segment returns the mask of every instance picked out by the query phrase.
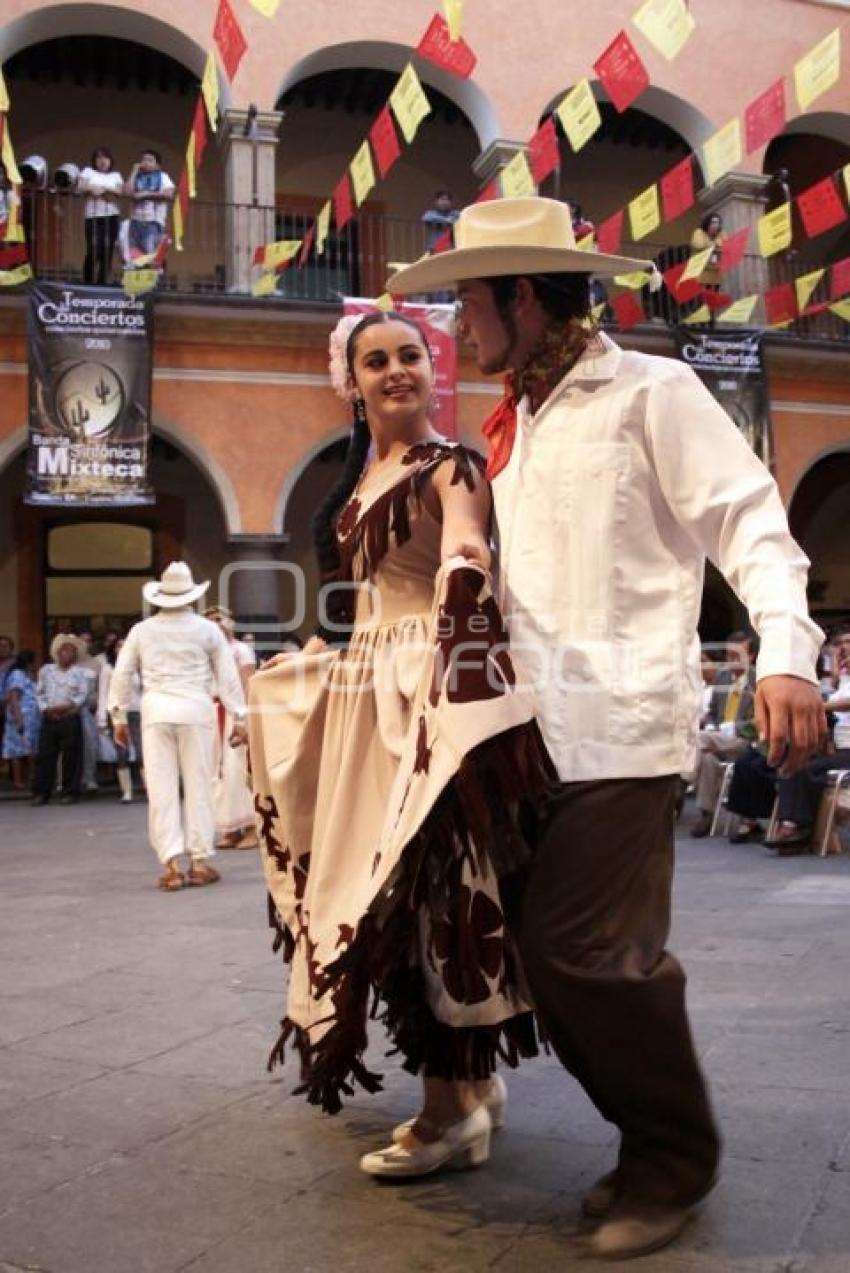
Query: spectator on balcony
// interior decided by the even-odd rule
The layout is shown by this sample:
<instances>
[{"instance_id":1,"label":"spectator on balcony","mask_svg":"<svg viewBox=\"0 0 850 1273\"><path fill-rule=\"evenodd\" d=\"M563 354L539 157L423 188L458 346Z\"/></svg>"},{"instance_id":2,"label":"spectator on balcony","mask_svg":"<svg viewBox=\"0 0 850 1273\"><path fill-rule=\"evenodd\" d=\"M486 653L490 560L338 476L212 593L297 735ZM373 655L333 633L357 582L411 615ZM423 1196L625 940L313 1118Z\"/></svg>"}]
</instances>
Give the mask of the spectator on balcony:
<instances>
[{"instance_id":1,"label":"spectator on balcony","mask_svg":"<svg viewBox=\"0 0 850 1273\"><path fill-rule=\"evenodd\" d=\"M716 213L709 213L704 217L692 235L690 243L692 253L701 252L712 246L713 250L700 277L704 288L714 291L720 291L721 275L720 269L721 259L721 251L724 239L722 218Z\"/></svg>"},{"instance_id":2,"label":"spectator on balcony","mask_svg":"<svg viewBox=\"0 0 850 1273\"><path fill-rule=\"evenodd\" d=\"M448 246L453 247L452 229L460 213L453 207L453 193L449 190L443 187L435 192L433 203L422 215L421 219L425 227L425 241L426 251L431 252L444 236L448 235Z\"/></svg>"},{"instance_id":3,"label":"spectator on balcony","mask_svg":"<svg viewBox=\"0 0 850 1273\"><path fill-rule=\"evenodd\" d=\"M150 148L142 152L141 158L133 167L123 190L131 199L133 204L129 224L129 249L145 256L155 253L163 237L169 210L175 194L175 184L162 168L162 160L158 151Z\"/></svg>"},{"instance_id":4,"label":"spectator on balcony","mask_svg":"<svg viewBox=\"0 0 850 1273\"><path fill-rule=\"evenodd\" d=\"M568 197L565 201L570 210L573 232L577 243L595 232L595 224L584 216L581 205L575 200Z\"/></svg>"},{"instance_id":5,"label":"spectator on balcony","mask_svg":"<svg viewBox=\"0 0 850 1273\"><path fill-rule=\"evenodd\" d=\"M104 286L110 282L112 262L120 223L120 210L117 198L124 193L124 181L121 173L115 170L112 153L106 147L98 147L93 152L90 166L83 168L77 180L76 192L85 196L84 214L86 251L83 268L84 283Z\"/></svg>"},{"instance_id":6,"label":"spectator on balcony","mask_svg":"<svg viewBox=\"0 0 850 1273\"><path fill-rule=\"evenodd\" d=\"M790 176L788 168L780 168L775 173L770 175L764 190L766 198L766 211L770 212L791 201L792 195L790 184Z\"/></svg>"}]
</instances>

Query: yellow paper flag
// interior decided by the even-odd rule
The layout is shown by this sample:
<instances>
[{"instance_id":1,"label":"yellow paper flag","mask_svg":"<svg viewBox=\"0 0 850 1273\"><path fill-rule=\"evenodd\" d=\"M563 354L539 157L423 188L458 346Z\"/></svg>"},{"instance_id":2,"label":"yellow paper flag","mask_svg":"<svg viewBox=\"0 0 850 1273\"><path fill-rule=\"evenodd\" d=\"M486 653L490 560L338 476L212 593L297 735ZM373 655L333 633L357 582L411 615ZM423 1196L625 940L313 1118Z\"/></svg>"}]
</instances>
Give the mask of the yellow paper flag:
<instances>
[{"instance_id":1,"label":"yellow paper flag","mask_svg":"<svg viewBox=\"0 0 850 1273\"><path fill-rule=\"evenodd\" d=\"M393 298L390 294L385 292L375 299L375 308L383 312L389 312L393 310L395 302Z\"/></svg>"},{"instance_id":2,"label":"yellow paper flag","mask_svg":"<svg viewBox=\"0 0 850 1273\"><path fill-rule=\"evenodd\" d=\"M186 168L188 193L190 199L195 199L197 194L196 179L195 136L194 131L190 135L186 153Z\"/></svg>"},{"instance_id":3,"label":"yellow paper flag","mask_svg":"<svg viewBox=\"0 0 850 1273\"><path fill-rule=\"evenodd\" d=\"M0 159L5 167L7 178L12 185L21 185L21 177L17 165L11 139L8 118L3 123L2 149L0 147Z\"/></svg>"},{"instance_id":4,"label":"yellow paper flag","mask_svg":"<svg viewBox=\"0 0 850 1273\"><path fill-rule=\"evenodd\" d=\"M412 142L421 123L431 111L431 106L412 63L409 63L399 78L389 98L389 102L404 137L408 144Z\"/></svg>"},{"instance_id":5,"label":"yellow paper flag","mask_svg":"<svg viewBox=\"0 0 850 1273\"><path fill-rule=\"evenodd\" d=\"M723 323L748 323L758 301L758 294L751 294L735 301L718 315L717 321Z\"/></svg>"},{"instance_id":6,"label":"yellow paper flag","mask_svg":"<svg viewBox=\"0 0 850 1273\"><path fill-rule=\"evenodd\" d=\"M722 176L740 163L743 155L740 122L739 117L735 117L706 141L703 147L707 185L712 185Z\"/></svg>"},{"instance_id":7,"label":"yellow paper flag","mask_svg":"<svg viewBox=\"0 0 850 1273\"><path fill-rule=\"evenodd\" d=\"M180 199L175 197L172 207L172 231L173 243L176 251L182 251L184 230L183 214Z\"/></svg>"},{"instance_id":8,"label":"yellow paper flag","mask_svg":"<svg viewBox=\"0 0 850 1273\"><path fill-rule=\"evenodd\" d=\"M601 116L588 79L582 79L561 101L555 111L573 150L578 152L601 126Z\"/></svg>"},{"instance_id":9,"label":"yellow paper flag","mask_svg":"<svg viewBox=\"0 0 850 1273\"><path fill-rule=\"evenodd\" d=\"M768 325L771 330L783 330L791 326L794 320L788 319L776 323L772 323Z\"/></svg>"},{"instance_id":10,"label":"yellow paper flag","mask_svg":"<svg viewBox=\"0 0 850 1273\"><path fill-rule=\"evenodd\" d=\"M323 206L317 216L316 222L315 248L317 256L323 255L325 249L325 245L329 230L332 207L331 201L327 201Z\"/></svg>"},{"instance_id":11,"label":"yellow paper flag","mask_svg":"<svg viewBox=\"0 0 850 1273\"><path fill-rule=\"evenodd\" d=\"M711 315L711 311L708 305L704 304L682 321L684 325L702 324L710 321Z\"/></svg>"},{"instance_id":12,"label":"yellow paper flag","mask_svg":"<svg viewBox=\"0 0 850 1273\"><path fill-rule=\"evenodd\" d=\"M14 286L23 283L32 278L32 267L28 264L24 264L9 270L0 270L0 286Z\"/></svg>"},{"instance_id":13,"label":"yellow paper flag","mask_svg":"<svg viewBox=\"0 0 850 1273\"><path fill-rule=\"evenodd\" d=\"M840 27L836 29L820 42L801 59L794 66L794 79L797 98L801 110L806 111L811 103L836 83L839 77L841 53Z\"/></svg>"},{"instance_id":14,"label":"yellow paper flag","mask_svg":"<svg viewBox=\"0 0 850 1273\"><path fill-rule=\"evenodd\" d=\"M263 273L257 281L252 285L252 294L257 297L274 294L276 292L277 278L277 274L273 271Z\"/></svg>"},{"instance_id":15,"label":"yellow paper flag","mask_svg":"<svg viewBox=\"0 0 850 1273\"><path fill-rule=\"evenodd\" d=\"M850 324L850 298L845 298L834 303L829 306L830 311L836 314Z\"/></svg>"},{"instance_id":16,"label":"yellow paper flag","mask_svg":"<svg viewBox=\"0 0 850 1273\"><path fill-rule=\"evenodd\" d=\"M201 90L204 100L210 125L211 131L215 133L217 126L218 104L219 97L218 80L218 72L214 54L210 52L207 57L201 81Z\"/></svg>"},{"instance_id":17,"label":"yellow paper flag","mask_svg":"<svg viewBox=\"0 0 850 1273\"><path fill-rule=\"evenodd\" d=\"M25 242L25 231L20 219L20 203L16 193L13 189L8 195L8 218L6 223L5 234L1 240L6 243L20 243Z\"/></svg>"},{"instance_id":18,"label":"yellow paper flag","mask_svg":"<svg viewBox=\"0 0 850 1273\"><path fill-rule=\"evenodd\" d=\"M711 245L705 249L694 253L689 258L685 268L680 276L679 283L685 282L690 279L698 279L707 265L711 257L716 250L715 245Z\"/></svg>"},{"instance_id":19,"label":"yellow paper flag","mask_svg":"<svg viewBox=\"0 0 850 1273\"><path fill-rule=\"evenodd\" d=\"M792 239L791 201L781 205L773 211L759 218L757 225L757 232L759 249L763 257L768 257L789 247Z\"/></svg>"},{"instance_id":20,"label":"yellow paper flag","mask_svg":"<svg viewBox=\"0 0 850 1273\"><path fill-rule=\"evenodd\" d=\"M154 289L157 285L160 277L160 271L153 269L125 269L122 276L123 288L128 295L139 295Z\"/></svg>"},{"instance_id":21,"label":"yellow paper flag","mask_svg":"<svg viewBox=\"0 0 850 1273\"><path fill-rule=\"evenodd\" d=\"M253 7L264 16L268 18L273 18L279 8L280 0L249 0Z\"/></svg>"},{"instance_id":22,"label":"yellow paper flag","mask_svg":"<svg viewBox=\"0 0 850 1273\"><path fill-rule=\"evenodd\" d=\"M0 68L0 113L8 112L10 108L10 101L6 84L3 75L1 66Z\"/></svg>"},{"instance_id":23,"label":"yellow paper flag","mask_svg":"<svg viewBox=\"0 0 850 1273\"><path fill-rule=\"evenodd\" d=\"M264 270L274 270L293 259L300 249L303 241L299 240L281 240L268 243L262 249L262 258L261 263Z\"/></svg>"},{"instance_id":24,"label":"yellow paper flag","mask_svg":"<svg viewBox=\"0 0 850 1273\"><path fill-rule=\"evenodd\" d=\"M683 0L647 0L630 19L657 50L668 60L672 60L677 56L695 28L695 22Z\"/></svg>"},{"instance_id":25,"label":"yellow paper flag","mask_svg":"<svg viewBox=\"0 0 850 1273\"><path fill-rule=\"evenodd\" d=\"M525 153L520 149L501 171L501 186L503 197L510 198L529 196L536 194L536 186Z\"/></svg>"},{"instance_id":26,"label":"yellow paper flag","mask_svg":"<svg viewBox=\"0 0 850 1273\"><path fill-rule=\"evenodd\" d=\"M632 290L639 290L648 282L651 276L649 272L643 271L632 272L614 276L614 282L620 286Z\"/></svg>"},{"instance_id":27,"label":"yellow paper flag","mask_svg":"<svg viewBox=\"0 0 850 1273\"><path fill-rule=\"evenodd\" d=\"M375 185L376 181L370 146L368 140L364 140L354 157L349 167L356 203L358 207L362 205L369 193Z\"/></svg>"},{"instance_id":28,"label":"yellow paper flag","mask_svg":"<svg viewBox=\"0 0 850 1273\"><path fill-rule=\"evenodd\" d=\"M596 251L596 246L594 232L590 232L576 241L576 249L580 251Z\"/></svg>"},{"instance_id":29,"label":"yellow paper flag","mask_svg":"<svg viewBox=\"0 0 850 1273\"><path fill-rule=\"evenodd\" d=\"M657 185L653 184L628 203L629 216L633 239L637 241L653 231L660 223L660 216L658 192Z\"/></svg>"},{"instance_id":30,"label":"yellow paper flag","mask_svg":"<svg viewBox=\"0 0 850 1273\"><path fill-rule=\"evenodd\" d=\"M443 8L448 29L450 39L453 43L461 38L464 0L443 0Z\"/></svg>"},{"instance_id":31,"label":"yellow paper flag","mask_svg":"<svg viewBox=\"0 0 850 1273\"><path fill-rule=\"evenodd\" d=\"M795 286L798 310L802 314L809 302L811 297L825 273L825 269L821 268L799 277L795 281Z\"/></svg>"},{"instance_id":32,"label":"yellow paper flag","mask_svg":"<svg viewBox=\"0 0 850 1273\"><path fill-rule=\"evenodd\" d=\"M590 315L594 323L599 323L602 319L607 305L605 301L591 307Z\"/></svg>"}]
</instances>

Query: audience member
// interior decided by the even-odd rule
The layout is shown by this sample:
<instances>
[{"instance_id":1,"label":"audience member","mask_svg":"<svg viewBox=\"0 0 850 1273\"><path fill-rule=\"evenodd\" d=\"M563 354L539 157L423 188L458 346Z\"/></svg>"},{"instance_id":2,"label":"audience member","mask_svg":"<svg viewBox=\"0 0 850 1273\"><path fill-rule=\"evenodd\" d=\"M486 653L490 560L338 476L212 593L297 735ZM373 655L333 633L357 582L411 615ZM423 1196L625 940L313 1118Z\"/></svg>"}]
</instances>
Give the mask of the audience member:
<instances>
[{"instance_id":1,"label":"audience member","mask_svg":"<svg viewBox=\"0 0 850 1273\"><path fill-rule=\"evenodd\" d=\"M751 635L740 631L730 635L726 643L726 662L718 673L710 701L704 726L699 733L697 762L693 778L698 816L690 831L691 836L702 838L709 834L714 810L719 794L724 764L733 761L747 750L753 732L751 725L754 716L755 694L754 642Z\"/></svg>"},{"instance_id":2,"label":"audience member","mask_svg":"<svg viewBox=\"0 0 850 1273\"><path fill-rule=\"evenodd\" d=\"M430 252L444 235L448 232L451 246L451 234L453 227L459 216L459 211L454 208L453 194L450 190L443 188L435 192L432 206L423 213L421 219L425 227L425 241L426 251Z\"/></svg>"},{"instance_id":3,"label":"audience member","mask_svg":"<svg viewBox=\"0 0 850 1273\"><path fill-rule=\"evenodd\" d=\"M575 200L568 197L565 201L570 210L573 232L577 243L595 232L595 226L593 222L584 217L581 205Z\"/></svg>"},{"instance_id":4,"label":"audience member","mask_svg":"<svg viewBox=\"0 0 850 1273\"><path fill-rule=\"evenodd\" d=\"M115 765L116 779L121 795L122 804L132 802L133 787L130 764L133 752L141 767L140 708L141 684L137 673L133 676L129 706L127 710L127 720L130 736L130 746L115 743L112 726L107 707L112 677L117 658L124 641L120 637L108 643L99 677L98 691L97 723L101 739L109 742L113 751L106 761Z\"/></svg>"},{"instance_id":5,"label":"audience member","mask_svg":"<svg viewBox=\"0 0 850 1273\"><path fill-rule=\"evenodd\" d=\"M170 206L175 195L175 186L168 174L163 171L161 157L158 151L150 148L142 152L141 158L133 167L123 190L131 199L133 204L129 224L129 248L145 256L155 252L164 234Z\"/></svg>"},{"instance_id":6,"label":"audience member","mask_svg":"<svg viewBox=\"0 0 850 1273\"><path fill-rule=\"evenodd\" d=\"M111 279L112 263L120 222L120 209L116 198L124 193L124 181L122 175L114 169L113 156L106 147L98 147L93 152L90 166L83 168L77 180L76 192L86 196L84 207L86 251L83 268L84 282L105 286Z\"/></svg>"},{"instance_id":7,"label":"audience member","mask_svg":"<svg viewBox=\"0 0 850 1273\"><path fill-rule=\"evenodd\" d=\"M83 795L93 795L98 791L97 766L99 754L99 734L97 722L99 677L105 660L103 655L94 655L93 650L94 642L92 632L84 630L78 634L83 649L76 664L86 674L89 690L87 699L80 712L80 720L82 736L82 755L81 788Z\"/></svg>"},{"instance_id":8,"label":"audience member","mask_svg":"<svg viewBox=\"0 0 850 1273\"><path fill-rule=\"evenodd\" d=\"M35 806L47 804L56 780L57 764L61 761L61 781L60 804L73 804L79 799L82 752L80 713L89 696L89 679L84 671L77 666L77 660L85 651L82 643L75 635L60 633L54 637L50 647L51 662L44 665L39 671L36 690L38 705L42 716L32 802Z\"/></svg>"},{"instance_id":9,"label":"audience member","mask_svg":"<svg viewBox=\"0 0 850 1273\"><path fill-rule=\"evenodd\" d=\"M704 288L719 292L721 280L720 270L722 249L724 239L722 218L716 213L710 213L703 217L699 225L693 232L690 242L692 253L700 252L712 247L713 251L700 276L700 280Z\"/></svg>"},{"instance_id":10,"label":"audience member","mask_svg":"<svg viewBox=\"0 0 850 1273\"><path fill-rule=\"evenodd\" d=\"M38 750L41 715L36 694L35 679L35 654L26 649L18 654L4 680L4 699L5 717L2 734L2 757L10 761L14 788L18 791L27 791L32 781L34 761Z\"/></svg>"}]
</instances>

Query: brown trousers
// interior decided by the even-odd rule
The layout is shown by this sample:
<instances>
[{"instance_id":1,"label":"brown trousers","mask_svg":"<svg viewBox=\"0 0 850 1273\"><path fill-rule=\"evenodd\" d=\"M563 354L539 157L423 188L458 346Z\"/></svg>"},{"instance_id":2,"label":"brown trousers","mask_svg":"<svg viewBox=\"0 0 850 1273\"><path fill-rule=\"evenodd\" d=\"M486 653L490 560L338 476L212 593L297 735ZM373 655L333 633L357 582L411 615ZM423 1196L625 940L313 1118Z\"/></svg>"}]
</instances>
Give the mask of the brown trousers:
<instances>
[{"instance_id":1,"label":"brown trousers","mask_svg":"<svg viewBox=\"0 0 850 1273\"><path fill-rule=\"evenodd\" d=\"M622 1191L630 1200L688 1206L708 1189L718 1169L720 1142L694 1048L685 1007L685 978L681 965L664 947L669 933L677 776L562 784L545 813L538 849L524 896L518 937L520 949L541 1025L562 1063L577 1078L602 1115L621 1130L619 1167Z\"/></svg>"}]
</instances>

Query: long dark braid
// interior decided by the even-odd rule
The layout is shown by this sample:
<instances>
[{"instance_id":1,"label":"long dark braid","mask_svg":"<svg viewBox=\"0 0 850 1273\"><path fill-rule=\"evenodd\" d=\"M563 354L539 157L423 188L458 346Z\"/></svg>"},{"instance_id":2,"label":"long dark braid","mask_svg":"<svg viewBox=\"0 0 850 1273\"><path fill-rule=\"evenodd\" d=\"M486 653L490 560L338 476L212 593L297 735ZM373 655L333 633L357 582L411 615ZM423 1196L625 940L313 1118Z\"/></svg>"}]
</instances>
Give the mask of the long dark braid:
<instances>
[{"instance_id":1,"label":"long dark braid","mask_svg":"<svg viewBox=\"0 0 850 1273\"><path fill-rule=\"evenodd\" d=\"M322 585L333 581L339 568L340 559L336 535L336 518L339 511L353 493L365 467L371 441L371 436L363 401L358 396L354 403L354 422L340 478L315 510L311 523L311 530ZM338 643L346 638L341 629L351 625L353 615L352 594L349 588L330 589L326 594L325 609L329 625L318 625L317 634L329 643ZM354 360L357 338L367 327L391 321L400 321L413 328L428 347L419 326L410 318L392 311L379 311L367 315L352 328L347 341L345 355L349 377L354 381Z\"/></svg>"}]
</instances>

